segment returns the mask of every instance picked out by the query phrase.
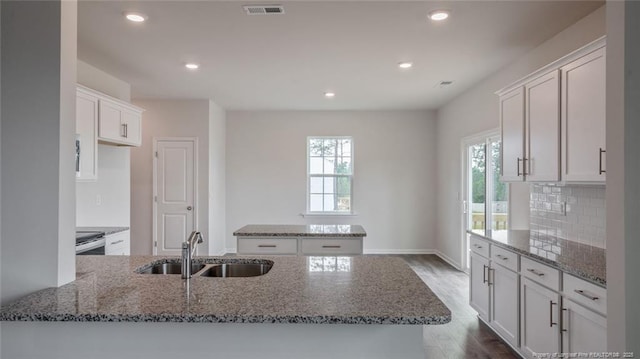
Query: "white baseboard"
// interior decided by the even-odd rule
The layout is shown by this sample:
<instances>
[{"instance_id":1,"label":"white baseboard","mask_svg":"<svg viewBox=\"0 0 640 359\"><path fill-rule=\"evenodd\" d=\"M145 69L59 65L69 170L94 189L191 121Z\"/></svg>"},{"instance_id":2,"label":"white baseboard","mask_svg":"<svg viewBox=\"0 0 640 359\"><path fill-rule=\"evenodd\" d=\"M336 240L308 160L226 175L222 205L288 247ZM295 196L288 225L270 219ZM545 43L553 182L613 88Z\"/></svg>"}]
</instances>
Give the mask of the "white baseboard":
<instances>
[{"instance_id":1,"label":"white baseboard","mask_svg":"<svg viewBox=\"0 0 640 359\"><path fill-rule=\"evenodd\" d=\"M362 254L435 254L435 251L431 249L365 249Z\"/></svg>"},{"instance_id":2,"label":"white baseboard","mask_svg":"<svg viewBox=\"0 0 640 359\"><path fill-rule=\"evenodd\" d=\"M438 250L436 250L434 254L435 254L443 260L458 270L462 270L460 264L455 261L451 258L445 254Z\"/></svg>"}]
</instances>

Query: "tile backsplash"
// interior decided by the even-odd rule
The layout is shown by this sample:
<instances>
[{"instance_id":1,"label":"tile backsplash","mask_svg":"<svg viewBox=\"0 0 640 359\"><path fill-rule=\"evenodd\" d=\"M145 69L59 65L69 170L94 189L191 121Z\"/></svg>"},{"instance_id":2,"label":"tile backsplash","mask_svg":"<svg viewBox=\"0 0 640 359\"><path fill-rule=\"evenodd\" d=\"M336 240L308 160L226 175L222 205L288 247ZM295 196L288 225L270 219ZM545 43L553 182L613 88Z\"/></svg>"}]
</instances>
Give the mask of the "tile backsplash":
<instances>
[{"instance_id":1,"label":"tile backsplash","mask_svg":"<svg viewBox=\"0 0 640 359\"><path fill-rule=\"evenodd\" d=\"M563 186L532 184L530 198L530 229L532 233L540 233L602 248L606 248L606 235L605 186L572 185Z\"/></svg>"}]
</instances>

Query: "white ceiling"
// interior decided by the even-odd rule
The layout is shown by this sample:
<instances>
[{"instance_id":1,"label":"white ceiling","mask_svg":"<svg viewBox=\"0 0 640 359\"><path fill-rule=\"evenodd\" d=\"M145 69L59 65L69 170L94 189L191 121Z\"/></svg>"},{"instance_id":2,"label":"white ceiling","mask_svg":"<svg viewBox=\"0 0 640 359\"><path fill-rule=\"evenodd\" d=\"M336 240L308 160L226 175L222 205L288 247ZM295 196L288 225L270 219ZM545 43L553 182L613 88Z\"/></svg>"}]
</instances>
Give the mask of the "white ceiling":
<instances>
[{"instance_id":1,"label":"white ceiling","mask_svg":"<svg viewBox=\"0 0 640 359\"><path fill-rule=\"evenodd\" d=\"M223 108L235 110L436 109L495 71L506 65L602 5L603 1L408 1L320 1L268 2L284 5L285 15L247 16L241 5L261 2L179 1L80 1L78 16L78 58L132 84L133 98L211 99ZM441 23L430 22L425 15L438 7L452 10L451 18ZM144 24L127 22L122 15L126 10L142 12L150 18ZM198 71L189 71L183 67L188 60L202 64ZM399 61L412 61L415 67L402 71L396 66ZM322 94L328 90L337 92L334 99L326 99ZM437 86L441 80L452 80L453 84L447 87Z\"/></svg>"}]
</instances>

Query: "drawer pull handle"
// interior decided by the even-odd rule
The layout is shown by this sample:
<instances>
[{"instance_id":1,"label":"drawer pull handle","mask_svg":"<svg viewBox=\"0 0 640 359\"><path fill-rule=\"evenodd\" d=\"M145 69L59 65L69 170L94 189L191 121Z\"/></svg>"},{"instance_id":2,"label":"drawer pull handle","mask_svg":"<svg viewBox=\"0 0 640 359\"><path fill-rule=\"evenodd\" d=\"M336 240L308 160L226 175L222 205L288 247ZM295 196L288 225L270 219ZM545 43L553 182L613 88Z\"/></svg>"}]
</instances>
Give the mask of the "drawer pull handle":
<instances>
[{"instance_id":1,"label":"drawer pull handle","mask_svg":"<svg viewBox=\"0 0 640 359\"><path fill-rule=\"evenodd\" d=\"M550 327L553 327L553 325L557 325L557 323L555 322L553 322L553 306L558 304L551 301L550 302Z\"/></svg>"},{"instance_id":2,"label":"drawer pull handle","mask_svg":"<svg viewBox=\"0 0 640 359\"><path fill-rule=\"evenodd\" d=\"M341 246L339 245L323 245L322 248L341 248Z\"/></svg>"},{"instance_id":3,"label":"drawer pull handle","mask_svg":"<svg viewBox=\"0 0 640 359\"><path fill-rule=\"evenodd\" d=\"M258 245L258 248L276 248L276 245Z\"/></svg>"},{"instance_id":4,"label":"drawer pull handle","mask_svg":"<svg viewBox=\"0 0 640 359\"><path fill-rule=\"evenodd\" d=\"M529 268L526 270L540 277L544 276L545 274L534 269Z\"/></svg>"},{"instance_id":5,"label":"drawer pull handle","mask_svg":"<svg viewBox=\"0 0 640 359\"><path fill-rule=\"evenodd\" d=\"M124 242L124 240L120 240L112 242L109 244L113 245Z\"/></svg>"},{"instance_id":6,"label":"drawer pull handle","mask_svg":"<svg viewBox=\"0 0 640 359\"><path fill-rule=\"evenodd\" d=\"M483 247L479 245L475 244L474 243L474 247L480 249L484 248Z\"/></svg>"},{"instance_id":7,"label":"drawer pull handle","mask_svg":"<svg viewBox=\"0 0 640 359\"><path fill-rule=\"evenodd\" d=\"M583 296L593 301L595 301L599 299L599 297L593 295L583 290L575 289L574 292Z\"/></svg>"},{"instance_id":8,"label":"drawer pull handle","mask_svg":"<svg viewBox=\"0 0 640 359\"><path fill-rule=\"evenodd\" d=\"M498 254L497 253L496 257L502 260L508 260L509 258L505 256Z\"/></svg>"}]
</instances>

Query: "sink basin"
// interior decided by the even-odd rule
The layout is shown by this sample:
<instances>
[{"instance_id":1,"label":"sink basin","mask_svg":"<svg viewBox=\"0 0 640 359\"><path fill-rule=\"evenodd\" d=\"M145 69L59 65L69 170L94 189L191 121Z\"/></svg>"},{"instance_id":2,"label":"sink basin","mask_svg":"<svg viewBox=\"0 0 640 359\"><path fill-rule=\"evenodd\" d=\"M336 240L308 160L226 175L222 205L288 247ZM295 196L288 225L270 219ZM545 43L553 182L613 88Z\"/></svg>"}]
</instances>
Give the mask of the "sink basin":
<instances>
[{"instance_id":1,"label":"sink basin","mask_svg":"<svg viewBox=\"0 0 640 359\"><path fill-rule=\"evenodd\" d=\"M181 263L163 263L159 264L156 264L140 272L142 274L181 274ZM192 264L192 273L195 273L203 269L206 266L203 264Z\"/></svg>"},{"instance_id":2,"label":"sink basin","mask_svg":"<svg viewBox=\"0 0 640 359\"><path fill-rule=\"evenodd\" d=\"M272 265L268 264L250 263L226 263L212 266L201 273L200 276L209 277L245 277L260 276L266 274L271 269Z\"/></svg>"}]
</instances>

